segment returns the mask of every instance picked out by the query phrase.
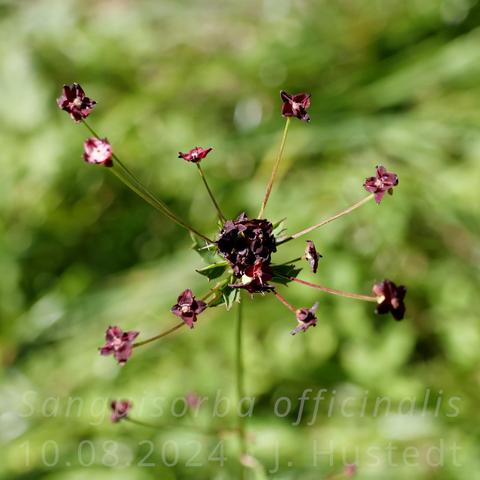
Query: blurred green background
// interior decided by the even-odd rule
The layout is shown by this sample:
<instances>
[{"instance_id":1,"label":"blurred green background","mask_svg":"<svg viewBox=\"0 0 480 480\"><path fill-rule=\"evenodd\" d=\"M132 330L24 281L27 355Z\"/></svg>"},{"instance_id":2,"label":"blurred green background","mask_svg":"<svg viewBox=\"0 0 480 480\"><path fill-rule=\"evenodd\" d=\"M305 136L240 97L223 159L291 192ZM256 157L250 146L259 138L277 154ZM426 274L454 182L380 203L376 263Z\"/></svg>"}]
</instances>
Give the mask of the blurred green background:
<instances>
[{"instance_id":1,"label":"blurred green background","mask_svg":"<svg viewBox=\"0 0 480 480\"><path fill-rule=\"evenodd\" d=\"M190 247L190 237L131 193L105 169L89 167L81 161L82 141L89 134L55 106L63 84L77 81L98 104L90 118L92 126L111 141L118 154L171 208L213 236L216 218L194 167L175 157L195 145L215 147L203 166L224 210L232 217L243 211L256 215L282 131L279 90L312 92L311 124L292 122L279 182L275 187L266 213L273 221L285 217L290 234L363 198L362 182L381 163L400 175L399 188L378 207L372 203L310 235L324 256L317 275L302 271L302 277L348 291L369 292L373 281L386 277L408 286L407 315L403 323L372 315L373 305L330 296L296 285L279 289L297 307L320 301L318 326L304 335L290 336L293 316L270 296L246 301L246 389L256 400L249 449L265 470L275 470L278 449L280 469L266 476L277 479L328 479L350 461L359 465L359 479L480 479L480 367L479 288L480 80L480 4L475 0L153 1L4 0L0 2L0 233L0 479L237 479L237 439L225 435L225 467L215 461L217 441L177 427L185 423L210 424L216 394L234 399L234 314L219 308L203 314L194 330L184 330L136 352L124 369L97 354L108 324L139 330L144 339L177 322L168 311L180 291L190 286L200 296L209 286L194 270L203 264ZM173 424L173 428L152 429L109 422L108 399L131 398L137 419ZM210 397L196 418L173 418L171 403L191 391ZM321 401L317 420L308 426L314 412L313 396L322 388L337 402L330 416L327 401ZM275 258L284 261L303 254L304 240L287 243ZM292 399L291 413L280 419L273 411L279 397ZM300 406L298 398L306 388L312 389L301 424L295 425ZM373 415L375 398L387 397L392 411ZM224 419L213 419L213 425L233 424L233 408ZM348 400L353 417L339 409L341 399ZM266 478L259 467L250 477ZM408 447L419 456L403 458Z\"/></svg>"}]
</instances>

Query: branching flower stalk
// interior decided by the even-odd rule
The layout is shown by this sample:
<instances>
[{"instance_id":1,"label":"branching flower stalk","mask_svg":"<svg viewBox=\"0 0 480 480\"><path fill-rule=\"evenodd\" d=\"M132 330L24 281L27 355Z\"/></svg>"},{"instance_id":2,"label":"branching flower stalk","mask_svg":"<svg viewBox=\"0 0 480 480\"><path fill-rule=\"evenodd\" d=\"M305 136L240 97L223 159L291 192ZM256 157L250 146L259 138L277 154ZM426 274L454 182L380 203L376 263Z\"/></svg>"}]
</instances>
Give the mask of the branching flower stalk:
<instances>
[{"instance_id":1,"label":"branching flower stalk","mask_svg":"<svg viewBox=\"0 0 480 480\"><path fill-rule=\"evenodd\" d=\"M283 221L272 223L264 215L285 149L288 132L293 117L305 122L309 122L310 95L305 93L291 95L284 91L280 93L282 101L282 114L286 121L278 153L265 192L257 218L249 218L246 213L241 213L233 220L224 214L207 181L200 163L209 155L213 148L194 147L186 153L179 152L178 157L189 163L195 164L221 222L221 229L213 241L183 221L166 206L164 202L153 195L119 158L108 141L99 137L86 120L97 103L86 95L78 83L66 85L57 101L60 108L67 112L76 123L82 122L93 136L84 142L84 159L88 164L106 166L124 183L148 203L170 219L190 232L194 241L193 247L206 262L206 266L195 270L200 274L217 283L202 297L197 299L189 287L180 293L170 312L180 320L176 324L148 339L136 341L141 332L134 330L124 330L117 326L109 326L105 333L105 344L100 349L101 355L112 355L119 365L124 365L130 358L134 349L161 340L185 326L190 330L194 328L200 315L205 311L223 305L229 311L237 302L237 318L235 330L235 367L236 397L239 404L245 396L244 376L243 339L244 328L242 315L241 290L246 290L251 296L271 293L294 315L297 325L289 332L294 335L317 325L318 301L309 308L305 307L296 308L278 292L278 285L286 285L293 282L334 295L376 303L376 314L391 314L396 321L404 318L406 288L387 279L373 284L371 296L346 292L297 278L302 268L296 265L302 259L305 263L315 275L320 265L321 256L312 240L307 240L302 255L288 262L274 264L273 257L281 245L310 233L329 223L350 213L374 199L377 204L381 203L386 193L392 194L398 183L398 176L382 166L377 166L374 175L365 179L363 186L369 195L348 208L320 222L293 234L285 236ZM243 479L249 458L245 416L240 413L235 431L239 439L239 461ZM124 418L137 425L148 426L147 422L131 419L128 414L132 404L129 400L112 402L112 421L117 422Z\"/></svg>"},{"instance_id":2,"label":"branching flower stalk","mask_svg":"<svg viewBox=\"0 0 480 480\"><path fill-rule=\"evenodd\" d=\"M126 166L113 151L110 156L114 159L111 164L111 171L127 186L153 207L169 218L178 225L203 239L209 243L213 243L214 242L191 226L187 224L171 211L165 204L149 191L133 173ZM103 141L84 118L82 122L95 138L101 141ZM114 168L118 165L118 169Z\"/></svg>"}]
</instances>

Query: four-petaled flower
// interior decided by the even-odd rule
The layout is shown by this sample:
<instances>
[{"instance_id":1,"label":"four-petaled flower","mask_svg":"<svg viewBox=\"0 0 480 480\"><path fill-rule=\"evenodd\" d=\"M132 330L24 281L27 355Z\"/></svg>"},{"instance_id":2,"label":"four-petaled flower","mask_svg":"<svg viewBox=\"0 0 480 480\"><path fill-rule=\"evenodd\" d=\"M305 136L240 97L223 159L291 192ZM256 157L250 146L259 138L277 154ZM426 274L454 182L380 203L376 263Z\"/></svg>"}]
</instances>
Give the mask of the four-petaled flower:
<instances>
[{"instance_id":1,"label":"four-petaled flower","mask_svg":"<svg viewBox=\"0 0 480 480\"><path fill-rule=\"evenodd\" d=\"M310 100L311 96L310 94L302 93L294 95L291 95L286 92L282 90L280 93L283 102L282 109L282 115L285 117L295 117L303 121L310 122L310 117L306 111L310 106Z\"/></svg>"},{"instance_id":2,"label":"four-petaled flower","mask_svg":"<svg viewBox=\"0 0 480 480\"><path fill-rule=\"evenodd\" d=\"M177 304L176 304L171 308L171 312L175 315L179 317L191 328L193 328L194 324L197 320L197 316L201 313L207 308L207 304L201 300L196 300L195 297L190 289L186 289L185 291L181 293L177 300Z\"/></svg>"},{"instance_id":3,"label":"four-petaled flower","mask_svg":"<svg viewBox=\"0 0 480 480\"><path fill-rule=\"evenodd\" d=\"M364 184L364 188L369 192L374 194L376 203L379 205L386 191L390 194L394 193L393 192L393 187L398 185L398 177L395 173L387 172L386 168L382 166L376 166L376 176L369 177L365 180Z\"/></svg>"},{"instance_id":4,"label":"four-petaled flower","mask_svg":"<svg viewBox=\"0 0 480 480\"><path fill-rule=\"evenodd\" d=\"M305 331L312 326L316 326L317 322L317 318L315 314L318 307L318 301L310 309L304 308L300 308L295 312L298 323L298 326L290 332L293 335L301 331Z\"/></svg>"},{"instance_id":5,"label":"four-petaled flower","mask_svg":"<svg viewBox=\"0 0 480 480\"><path fill-rule=\"evenodd\" d=\"M70 114L71 117L74 121L79 122L84 118L88 117L93 107L94 107L97 102L84 95L86 94L78 83L74 83L70 86L64 84L62 95L57 99L57 103L60 108Z\"/></svg>"},{"instance_id":6,"label":"four-petaled flower","mask_svg":"<svg viewBox=\"0 0 480 480\"><path fill-rule=\"evenodd\" d=\"M395 319L396 320L402 320L404 316L405 312L404 298L406 294L406 287L402 285L398 286L390 280L385 280L374 285L372 290L377 299L377 303L376 314L386 314L390 312Z\"/></svg>"},{"instance_id":7,"label":"four-petaled flower","mask_svg":"<svg viewBox=\"0 0 480 480\"><path fill-rule=\"evenodd\" d=\"M100 139L95 137L91 137L84 141L84 152L83 157L86 162L90 164L101 165L108 167L113 167L112 154L113 156L112 148L110 144L107 139Z\"/></svg>"},{"instance_id":8,"label":"four-petaled flower","mask_svg":"<svg viewBox=\"0 0 480 480\"><path fill-rule=\"evenodd\" d=\"M113 423L117 423L122 419L127 418L129 410L130 410L133 404L129 401L124 400L122 401L111 401L111 407L112 411L111 420Z\"/></svg>"},{"instance_id":9,"label":"four-petaled flower","mask_svg":"<svg viewBox=\"0 0 480 480\"><path fill-rule=\"evenodd\" d=\"M105 337L106 343L100 350L100 355L108 355L113 354L118 363L122 365L126 363L132 353L132 343L139 334L137 331L129 331L123 332L118 326L110 326L106 331Z\"/></svg>"},{"instance_id":10,"label":"four-petaled flower","mask_svg":"<svg viewBox=\"0 0 480 480\"><path fill-rule=\"evenodd\" d=\"M213 148L202 149L204 148L199 147L195 147L188 152L186 153L179 152L178 157L178 158L182 158L187 161L195 163L199 163L202 159L206 157L212 149Z\"/></svg>"},{"instance_id":11,"label":"four-petaled flower","mask_svg":"<svg viewBox=\"0 0 480 480\"><path fill-rule=\"evenodd\" d=\"M317 272L319 258L323 256L317 252L314 242L310 240L307 240L306 243L307 243L304 255L304 257L307 261L308 262L313 273Z\"/></svg>"}]
</instances>

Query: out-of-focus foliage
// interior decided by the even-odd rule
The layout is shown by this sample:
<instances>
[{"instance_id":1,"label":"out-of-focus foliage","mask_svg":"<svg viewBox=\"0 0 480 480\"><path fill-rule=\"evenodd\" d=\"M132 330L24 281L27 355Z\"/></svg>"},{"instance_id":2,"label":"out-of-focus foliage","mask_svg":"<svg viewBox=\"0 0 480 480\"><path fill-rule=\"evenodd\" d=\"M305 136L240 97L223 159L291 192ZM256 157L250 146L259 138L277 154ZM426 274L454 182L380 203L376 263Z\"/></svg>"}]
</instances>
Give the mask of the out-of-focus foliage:
<instances>
[{"instance_id":1,"label":"out-of-focus foliage","mask_svg":"<svg viewBox=\"0 0 480 480\"><path fill-rule=\"evenodd\" d=\"M124 369L97 354L106 327L111 324L141 331L144 339L175 323L169 309L182 289L206 292L207 280L195 272L203 263L190 248L190 237L124 188L107 170L82 164L82 142L88 133L55 107L63 83L79 82L98 103L90 121L124 159L167 204L202 230L214 235L216 217L194 168L175 155L196 145L215 147L203 166L225 212L232 217L244 210L256 215L282 129L279 90L312 92L311 124L292 122L279 184L275 186L266 214L274 221L286 217L290 234L363 198L362 182L380 163L399 174L399 188L379 206L372 203L310 235L323 255L317 276L303 270L302 277L349 291L369 292L373 281L387 277L408 286L407 317L402 323L372 315L372 305L326 295L294 284L279 290L298 306L320 302L318 326L303 335L289 336L294 317L270 296L246 302L246 389L256 399L255 414L248 424L253 435L251 451L267 470L275 467L276 445L280 446L280 470L272 479L322 479L346 462L358 462L360 479L475 479L480 469L480 384L479 270L480 136L480 4L474 0L290 0L236 1L122 0L4 0L0 2L0 361L0 477L20 479L236 479L236 439L226 436L227 467L206 461L217 443L178 428L156 431L125 423L110 425L106 400L130 397L143 421L159 413L155 402L163 396L166 413L157 422L192 423L167 413L172 400L192 390L210 398L196 423L208 424L217 391L233 400L233 313L218 309L203 314L194 330L184 330L136 352ZM307 401L302 422L295 426L301 393L306 389L327 389L326 398L355 398L359 409L367 397L366 415L349 417L321 402L317 421L308 426L315 405ZM275 258L285 261L303 254L304 240L287 243ZM395 414L372 415L372 405L376 397L388 396ZM273 414L276 400L283 395L292 399L292 413L283 419ZM401 458L408 446L421 453L412 467ZM123 468L106 456L114 440ZM195 440L204 442L194 467L185 465L196 453ZM443 447L443 463L437 457L427 458L430 447ZM378 463L367 456L371 447L383 451ZM180 445L178 462L167 442L173 439ZM407 399L416 399L418 411L410 415ZM218 422L233 423L232 412ZM451 450L460 447L456 461Z\"/></svg>"}]
</instances>

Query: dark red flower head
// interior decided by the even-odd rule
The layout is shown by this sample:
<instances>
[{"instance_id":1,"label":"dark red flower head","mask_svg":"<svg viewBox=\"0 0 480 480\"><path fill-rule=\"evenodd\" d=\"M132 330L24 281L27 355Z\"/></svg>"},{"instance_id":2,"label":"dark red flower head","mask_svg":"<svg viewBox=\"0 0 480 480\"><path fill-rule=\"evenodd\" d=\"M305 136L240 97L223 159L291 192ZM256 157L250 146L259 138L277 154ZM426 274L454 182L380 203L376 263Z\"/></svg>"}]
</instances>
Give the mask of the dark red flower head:
<instances>
[{"instance_id":1,"label":"dark red flower head","mask_svg":"<svg viewBox=\"0 0 480 480\"><path fill-rule=\"evenodd\" d=\"M314 244L313 241L307 240L307 243L304 255L305 258L309 264L311 269L313 273L317 272L319 258L323 256L318 253Z\"/></svg>"},{"instance_id":2,"label":"dark red flower head","mask_svg":"<svg viewBox=\"0 0 480 480\"><path fill-rule=\"evenodd\" d=\"M390 312L395 319L399 320L403 319L405 312L404 298L406 294L406 287L395 285L391 280L385 280L374 285L372 290L377 299L377 303L376 314L386 314Z\"/></svg>"},{"instance_id":3,"label":"dark red flower head","mask_svg":"<svg viewBox=\"0 0 480 480\"><path fill-rule=\"evenodd\" d=\"M111 146L107 139L99 139L95 137L91 137L84 141L84 153L83 157L86 162L90 164L102 165L108 167L113 166L112 155L113 154Z\"/></svg>"},{"instance_id":4,"label":"dark red flower head","mask_svg":"<svg viewBox=\"0 0 480 480\"><path fill-rule=\"evenodd\" d=\"M101 355L108 355L113 354L118 363L122 365L126 363L132 353L132 343L139 334L137 331L133 331L123 332L118 326L110 326L106 331L105 337L106 343L100 350Z\"/></svg>"},{"instance_id":5,"label":"dark red flower head","mask_svg":"<svg viewBox=\"0 0 480 480\"><path fill-rule=\"evenodd\" d=\"M200 300L196 300L191 290L187 289L177 298L177 303L171 308L171 312L175 315L179 317L191 328L193 328L194 324L197 320L197 316L201 313L207 308L207 304Z\"/></svg>"},{"instance_id":6,"label":"dark red flower head","mask_svg":"<svg viewBox=\"0 0 480 480\"><path fill-rule=\"evenodd\" d=\"M369 192L374 194L376 203L379 204L387 190L391 195L393 192L393 187L398 185L398 177L395 173L387 172L386 168L382 166L376 166L376 176L367 178L364 183L364 188Z\"/></svg>"},{"instance_id":7,"label":"dark red flower head","mask_svg":"<svg viewBox=\"0 0 480 480\"><path fill-rule=\"evenodd\" d=\"M84 118L88 117L96 102L88 97L86 97L82 88L78 83L74 83L70 86L64 84L62 95L57 99L57 103L60 108L70 114L71 117L74 121L79 122Z\"/></svg>"},{"instance_id":8,"label":"dark red flower head","mask_svg":"<svg viewBox=\"0 0 480 480\"><path fill-rule=\"evenodd\" d=\"M309 309L305 308L301 308L296 311L296 317L298 322L298 326L290 332L293 335L301 331L305 331L312 326L316 326L317 322L317 318L315 314L318 307L318 301Z\"/></svg>"},{"instance_id":9,"label":"dark red flower head","mask_svg":"<svg viewBox=\"0 0 480 480\"><path fill-rule=\"evenodd\" d=\"M187 161L195 163L199 163L202 159L206 157L212 149L213 148L210 148L204 149L200 147L196 147L192 149L187 153L185 153L179 152L178 158L182 158Z\"/></svg>"},{"instance_id":10,"label":"dark red flower head","mask_svg":"<svg viewBox=\"0 0 480 480\"><path fill-rule=\"evenodd\" d=\"M276 242L273 232L273 226L269 221L262 219L249 219L244 212L235 221L230 220L225 223L218 239L217 244L220 254L230 262L235 276L240 277L246 273L247 268L252 267L260 260L264 269L270 262L272 253L276 251Z\"/></svg>"},{"instance_id":11,"label":"dark red flower head","mask_svg":"<svg viewBox=\"0 0 480 480\"><path fill-rule=\"evenodd\" d=\"M285 117L295 117L303 121L310 122L310 117L306 111L310 106L310 100L311 96L310 94L302 93L294 95L290 95L286 92L282 90L280 93L283 102L282 109L282 115Z\"/></svg>"},{"instance_id":12,"label":"dark red flower head","mask_svg":"<svg viewBox=\"0 0 480 480\"><path fill-rule=\"evenodd\" d=\"M113 423L117 423L122 419L127 418L129 410L132 408L132 402L123 400L125 401L111 401L111 407L112 411L111 420Z\"/></svg>"},{"instance_id":13,"label":"dark red flower head","mask_svg":"<svg viewBox=\"0 0 480 480\"><path fill-rule=\"evenodd\" d=\"M272 270L267 263L257 260L254 265L247 267L241 279L241 283L233 285L229 287L246 289L250 293L261 293L273 291L274 287L266 282L270 281L273 277Z\"/></svg>"}]
</instances>

